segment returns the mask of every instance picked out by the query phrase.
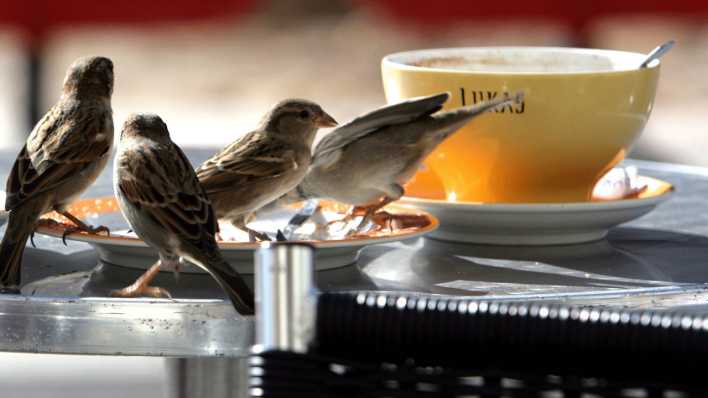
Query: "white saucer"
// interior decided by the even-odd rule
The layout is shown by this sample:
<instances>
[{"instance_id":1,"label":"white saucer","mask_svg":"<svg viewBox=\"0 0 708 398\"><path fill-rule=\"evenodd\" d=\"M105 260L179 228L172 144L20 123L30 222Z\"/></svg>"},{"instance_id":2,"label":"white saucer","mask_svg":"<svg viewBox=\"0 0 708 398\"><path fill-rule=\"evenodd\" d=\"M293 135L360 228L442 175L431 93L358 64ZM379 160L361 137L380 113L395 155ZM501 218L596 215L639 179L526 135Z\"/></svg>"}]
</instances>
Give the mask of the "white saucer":
<instances>
[{"instance_id":1,"label":"white saucer","mask_svg":"<svg viewBox=\"0 0 708 398\"><path fill-rule=\"evenodd\" d=\"M405 197L396 203L421 209L437 217L440 223L439 229L429 233L426 237L448 241L484 244L507 245L548 245L569 244L593 241L603 239L610 228L640 217L653 210L656 206L670 198L674 188L667 182L639 175L637 182L648 187L637 197L628 199L566 203L532 204L492 204L452 202L411 197Z\"/></svg>"},{"instance_id":2,"label":"white saucer","mask_svg":"<svg viewBox=\"0 0 708 398\"><path fill-rule=\"evenodd\" d=\"M107 263L145 270L157 260L157 253L134 235L126 231L128 227L121 215L115 198L111 197L82 199L71 204L67 210L81 219L89 220L91 224L108 226L114 232L109 236L88 234L84 232L75 232L66 236L67 241L86 242L96 249L101 259ZM374 230L351 237L334 238L325 240L303 240L316 248L315 269L322 270L345 266L356 262L361 249L369 245L412 239L423 235L435 229L439 223L434 217L426 213L394 205L391 209L394 218L401 221L399 228ZM253 273L253 254L260 244L229 239L218 242L224 259L242 273ZM54 212L43 215L43 220L37 228L36 233L61 238L67 226L65 219ZM284 209L261 221L260 231L274 231L285 226L297 209ZM348 207L328 202L323 202L323 212L330 217L337 218L343 217ZM202 273L196 266L186 265L181 272Z\"/></svg>"}]
</instances>

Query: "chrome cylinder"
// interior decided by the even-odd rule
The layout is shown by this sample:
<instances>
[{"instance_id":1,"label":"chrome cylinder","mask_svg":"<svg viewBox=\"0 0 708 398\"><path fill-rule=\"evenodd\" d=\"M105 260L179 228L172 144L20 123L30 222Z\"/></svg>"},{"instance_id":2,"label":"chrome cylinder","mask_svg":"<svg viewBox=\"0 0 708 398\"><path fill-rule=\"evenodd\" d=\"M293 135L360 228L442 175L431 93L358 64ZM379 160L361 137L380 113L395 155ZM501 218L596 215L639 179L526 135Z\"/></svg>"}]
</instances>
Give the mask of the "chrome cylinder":
<instances>
[{"instance_id":1,"label":"chrome cylinder","mask_svg":"<svg viewBox=\"0 0 708 398\"><path fill-rule=\"evenodd\" d=\"M308 244L265 242L257 251L255 257L256 336L257 350L285 350L293 352L306 352L308 347L314 336L316 310L315 291L313 285L314 248Z\"/></svg>"},{"instance_id":2,"label":"chrome cylinder","mask_svg":"<svg viewBox=\"0 0 708 398\"><path fill-rule=\"evenodd\" d=\"M194 358L165 358L166 382L165 398L188 398L197 397L220 398L250 398L248 387L249 377L249 358L230 358L196 357Z\"/></svg>"}]
</instances>

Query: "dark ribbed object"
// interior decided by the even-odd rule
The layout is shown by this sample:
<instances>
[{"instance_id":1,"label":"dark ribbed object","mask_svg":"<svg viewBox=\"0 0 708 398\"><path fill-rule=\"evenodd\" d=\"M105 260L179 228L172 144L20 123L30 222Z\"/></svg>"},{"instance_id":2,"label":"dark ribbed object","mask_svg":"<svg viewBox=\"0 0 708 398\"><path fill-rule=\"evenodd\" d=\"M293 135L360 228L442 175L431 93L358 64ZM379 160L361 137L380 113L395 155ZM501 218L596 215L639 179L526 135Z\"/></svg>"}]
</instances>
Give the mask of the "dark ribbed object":
<instances>
[{"instance_id":1,"label":"dark ribbed object","mask_svg":"<svg viewBox=\"0 0 708 398\"><path fill-rule=\"evenodd\" d=\"M253 357L252 391L256 396L365 397L411 397L415 396L472 397L708 397L708 322L708 318L671 313L576 307L538 303L507 303L428 296L387 295L377 293L321 294L318 301L317 334L311 352L305 355L282 352L267 352Z\"/></svg>"}]
</instances>

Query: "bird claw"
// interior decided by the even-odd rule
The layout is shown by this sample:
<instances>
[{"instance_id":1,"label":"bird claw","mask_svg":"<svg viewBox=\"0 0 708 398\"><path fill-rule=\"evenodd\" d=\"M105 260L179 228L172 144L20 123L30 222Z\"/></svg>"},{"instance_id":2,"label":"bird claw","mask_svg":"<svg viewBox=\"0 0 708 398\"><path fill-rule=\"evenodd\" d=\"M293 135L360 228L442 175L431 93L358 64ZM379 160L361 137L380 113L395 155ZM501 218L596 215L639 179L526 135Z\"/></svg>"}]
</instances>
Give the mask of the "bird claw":
<instances>
[{"instance_id":1,"label":"bird claw","mask_svg":"<svg viewBox=\"0 0 708 398\"><path fill-rule=\"evenodd\" d=\"M74 226L66 227L62 235L62 241L65 246L67 246L66 237L71 234L81 231L91 234L98 235L102 233L100 232L105 232L108 237L110 237L110 231L108 227L102 225L95 227L86 226L86 227L76 225Z\"/></svg>"},{"instance_id":2,"label":"bird claw","mask_svg":"<svg viewBox=\"0 0 708 398\"><path fill-rule=\"evenodd\" d=\"M132 285L119 290L114 290L110 292L111 297L131 298L142 297L165 298L172 299L172 295L166 289L159 287L155 287L147 285Z\"/></svg>"},{"instance_id":3,"label":"bird claw","mask_svg":"<svg viewBox=\"0 0 708 398\"><path fill-rule=\"evenodd\" d=\"M34 239L35 231L31 231L33 232L30 235L30 242L33 248L36 248L36 243L35 245Z\"/></svg>"},{"instance_id":4,"label":"bird claw","mask_svg":"<svg viewBox=\"0 0 708 398\"><path fill-rule=\"evenodd\" d=\"M364 216L360 223L354 228L347 233L347 237L352 237L361 233L362 229L370 222L377 226L376 230L387 229L389 233L393 233L397 229L401 228L396 217L392 214L383 210L378 211L378 212Z\"/></svg>"},{"instance_id":5,"label":"bird claw","mask_svg":"<svg viewBox=\"0 0 708 398\"><path fill-rule=\"evenodd\" d=\"M341 230L353 220L355 216L351 214L346 214L343 218L335 220L330 221L324 224L322 227L325 230L327 230L334 225L338 224L342 224Z\"/></svg>"},{"instance_id":6,"label":"bird claw","mask_svg":"<svg viewBox=\"0 0 708 398\"><path fill-rule=\"evenodd\" d=\"M276 235L276 241L283 242L288 240L281 230L279 229L278 228Z\"/></svg>"},{"instance_id":7,"label":"bird claw","mask_svg":"<svg viewBox=\"0 0 708 398\"><path fill-rule=\"evenodd\" d=\"M65 229L62 235L62 243L66 246L67 246L66 237L68 235L76 231L77 230L75 230L68 228L66 229Z\"/></svg>"},{"instance_id":8,"label":"bird claw","mask_svg":"<svg viewBox=\"0 0 708 398\"><path fill-rule=\"evenodd\" d=\"M107 227L102 225L100 226L91 228L89 231L86 232L93 234L100 234L101 232L105 232L106 236L110 237L111 236L110 229Z\"/></svg>"},{"instance_id":9,"label":"bird claw","mask_svg":"<svg viewBox=\"0 0 708 398\"><path fill-rule=\"evenodd\" d=\"M326 223L324 226L325 229L329 229L333 225L340 223L342 224L342 229L350 223L357 217L362 216L363 218L359 225L355 229L357 232L365 223L369 215L367 208L355 206L350 209L343 217L337 220L333 220Z\"/></svg>"},{"instance_id":10,"label":"bird claw","mask_svg":"<svg viewBox=\"0 0 708 398\"><path fill-rule=\"evenodd\" d=\"M397 225L397 218L392 214L386 211L382 210L377 212L371 217L371 221L377 225L383 228L387 228L390 232L394 232L394 230L401 227Z\"/></svg>"},{"instance_id":11,"label":"bird claw","mask_svg":"<svg viewBox=\"0 0 708 398\"><path fill-rule=\"evenodd\" d=\"M257 231L249 229L248 232L249 236L249 240L252 242L256 242L261 241L261 242L266 241L270 241L272 240L267 234Z\"/></svg>"}]
</instances>

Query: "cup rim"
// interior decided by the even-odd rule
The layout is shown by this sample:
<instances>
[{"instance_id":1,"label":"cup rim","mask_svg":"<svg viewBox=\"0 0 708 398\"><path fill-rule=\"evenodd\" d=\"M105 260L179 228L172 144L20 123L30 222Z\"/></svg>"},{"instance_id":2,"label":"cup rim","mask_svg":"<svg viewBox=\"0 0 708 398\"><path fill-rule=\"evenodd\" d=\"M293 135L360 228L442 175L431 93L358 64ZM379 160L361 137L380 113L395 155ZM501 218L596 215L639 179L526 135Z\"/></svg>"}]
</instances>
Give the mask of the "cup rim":
<instances>
[{"instance_id":1,"label":"cup rim","mask_svg":"<svg viewBox=\"0 0 708 398\"><path fill-rule=\"evenodd\" d=\"M421 49L391 53L383 57L381 62L382 66L388 66L402 70L468 75L489 75L510 76L514 75L531 76L554 76L612 74L620 74L642 70L638 67L648 54L618 50L572 47L548 46L480 46L478 47L454 47ZM511 51L559 52L581 54L600 54L610 57L636 58L636 67L632 68L626 67L605 70L555 71L514 71L468 70L414 65L405 62L403 58L429 58L435 56L439 57L447 55L474 52L491 51L489 50ZM662 60L656 58L645 70L651 70L659 68Z\"/></svg>"}]
</instances>

